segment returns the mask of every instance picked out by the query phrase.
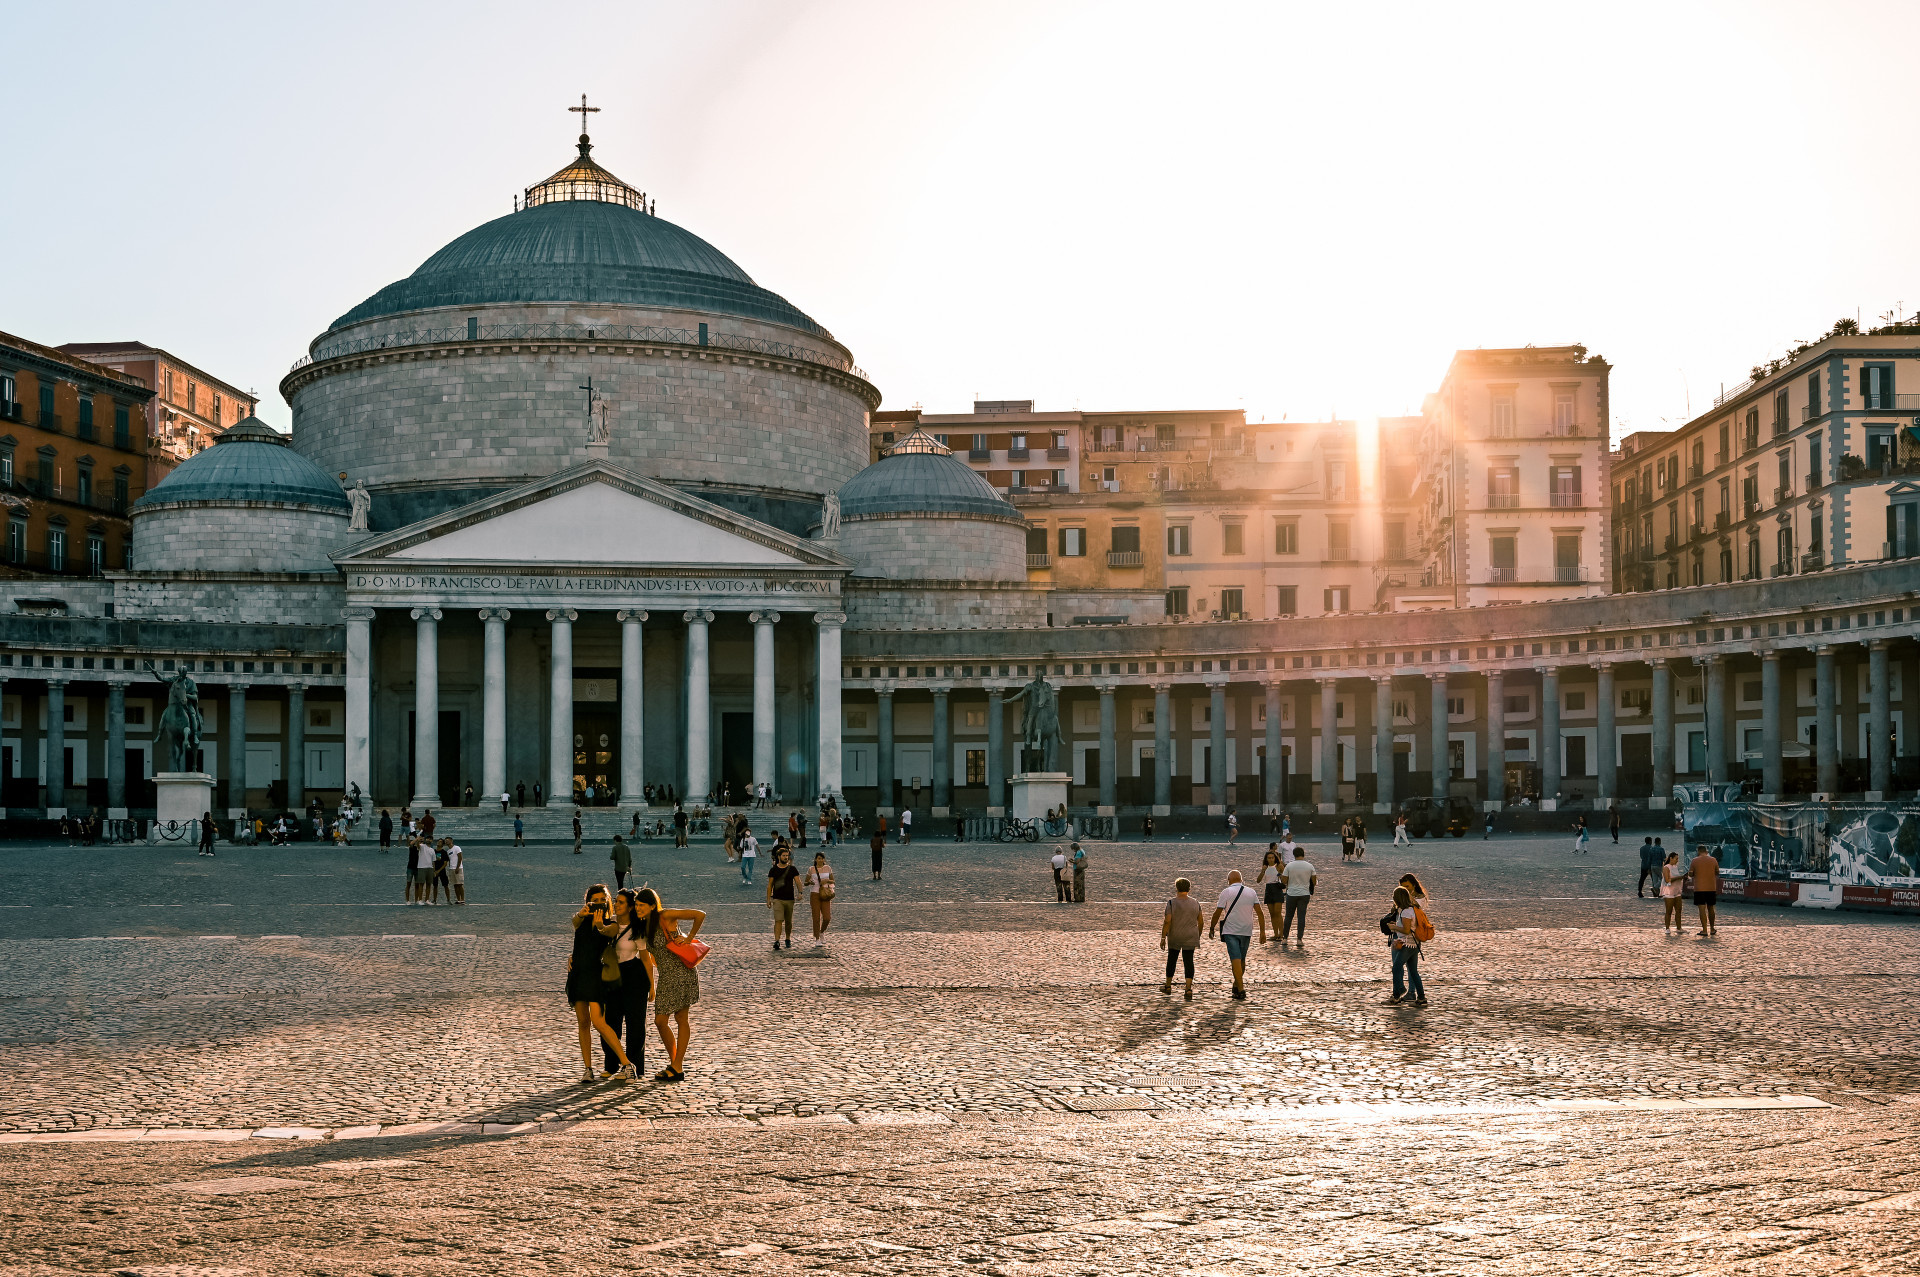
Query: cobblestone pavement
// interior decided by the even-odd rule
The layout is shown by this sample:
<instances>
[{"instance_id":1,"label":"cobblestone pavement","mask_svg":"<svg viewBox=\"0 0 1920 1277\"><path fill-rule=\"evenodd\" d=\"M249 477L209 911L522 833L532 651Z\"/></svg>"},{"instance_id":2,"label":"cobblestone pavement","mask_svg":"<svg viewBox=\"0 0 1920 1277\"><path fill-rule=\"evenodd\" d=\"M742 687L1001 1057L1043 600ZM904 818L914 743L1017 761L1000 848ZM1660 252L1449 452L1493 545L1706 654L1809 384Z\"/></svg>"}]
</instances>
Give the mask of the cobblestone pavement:
<instances>
[{"instance_id":1,"label":"cobblestone pavement","mask_svg":"<svg viewBox=\"0 0 1920 1277\"><path fill-rule=\"evenodd\" d=\"M1212 888L1259 849L1103 847L1095 867L1109 905L1054 906L1040 848L905 850L878 886L842 857L843 905L826 950L770 951L757 909L710 845L647 866L673 902L715 906L686 1083L581 1086L564 982L566 912L599 867L558 848L489 849L472 886L508 881L519 899L486 911L367 904L365 853L239 853L209 862L141 848L0 850L10 889L0 950L0 1273L597 1272L687 1257L714 1271L1267 1272L1281 1266L1367 1272L1894 1272L1920 1183L1903 1124L1920 1111L1920 948L1912 920L1755 907L1727 908L1718 940L1662 936L1655 902L1634 900L1631 850L1573 859L1552 842L1431 843L1366 866L1326 865L1306 950L1256 947L1247 1004L1227 1000L1224 954L1204 945L1196 999L1159 993L1158 906L1172 871ZM1431 1006L1386 1007L1387 959L1372 920L1401 866L1417 867L1433 888L1441 933L1423 961ZM202 935L142 918L163 909L230 919ZM328 907L351 928L307 929Z\"/></svg>"},{"instance_id":2,"label":"cobblestone pavement","mask_svg":"<svg viewBox=\"0 0 1920 1277\"><path fill-rule=\"evenodd\" d=\"M1780 1113L1553 1115L1318 1122L1232 1118L1067 1115L1009 1125L620 1128L605 1122L534 1136L297 1142L39 1145L0 1148L0 1276L475 1273L574 1274L686 1267L712 1273L1267 1274L1720 1274L1911 1274L1910 1223L1920 1196L1920 1153L1875 1110Z\"/></svg>"}]
</instances>

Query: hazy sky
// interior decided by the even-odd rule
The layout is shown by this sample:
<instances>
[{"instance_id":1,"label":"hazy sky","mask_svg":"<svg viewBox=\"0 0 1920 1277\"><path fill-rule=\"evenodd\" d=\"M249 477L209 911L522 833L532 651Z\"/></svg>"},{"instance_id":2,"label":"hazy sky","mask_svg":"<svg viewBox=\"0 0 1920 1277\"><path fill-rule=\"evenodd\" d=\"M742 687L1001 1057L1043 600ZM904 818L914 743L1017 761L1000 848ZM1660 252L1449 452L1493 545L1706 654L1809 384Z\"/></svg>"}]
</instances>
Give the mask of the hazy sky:
<instances>
[{"instance_id":1,"label":"hazy sky","mask_svg":"<svg viewBox=\"0 0 1920 1277\"><path fill-rule=\"evenodd\" d=\"M1914 164L1911 51L1920 45L1920 5L1909 3L1567 5L718 3L375 5L14 5L7 20L8 186L0 217L9 263L0 326L39 341L145 339L263 395L267 420L288 424L277 381L331 320L471 227L511 210L511 196L567 161L579 120L564 109L591 95L596 158L844 340L894 407L965 412L973 396L1036 399L1043 408L1241 407L1262 418L1415 412L1457 347L1583 342L1614 364L1614 433L1677 424L1757 363L1849 316L1920 307L1920 165Z\"/></svg>"}]
</instances>

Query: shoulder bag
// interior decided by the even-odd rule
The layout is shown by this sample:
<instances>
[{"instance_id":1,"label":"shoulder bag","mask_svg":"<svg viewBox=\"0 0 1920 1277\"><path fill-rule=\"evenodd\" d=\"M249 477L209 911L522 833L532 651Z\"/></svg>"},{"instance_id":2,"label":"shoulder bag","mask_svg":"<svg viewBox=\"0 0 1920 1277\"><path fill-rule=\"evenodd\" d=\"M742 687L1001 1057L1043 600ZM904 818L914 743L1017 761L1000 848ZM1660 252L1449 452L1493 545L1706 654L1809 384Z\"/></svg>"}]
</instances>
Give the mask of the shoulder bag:
<instances>
[{"instance_id":1,"label":"shoulder bag","mask_svg":"<svg viewBox=\"0 0 1920 1277\"><path fill-rule=\"evenodd\" d=\"M667 942L666 948L691 971L710 953L710 946L690 936L684 936L676 931L674 937Z\"/></svg>"}]
</instances>

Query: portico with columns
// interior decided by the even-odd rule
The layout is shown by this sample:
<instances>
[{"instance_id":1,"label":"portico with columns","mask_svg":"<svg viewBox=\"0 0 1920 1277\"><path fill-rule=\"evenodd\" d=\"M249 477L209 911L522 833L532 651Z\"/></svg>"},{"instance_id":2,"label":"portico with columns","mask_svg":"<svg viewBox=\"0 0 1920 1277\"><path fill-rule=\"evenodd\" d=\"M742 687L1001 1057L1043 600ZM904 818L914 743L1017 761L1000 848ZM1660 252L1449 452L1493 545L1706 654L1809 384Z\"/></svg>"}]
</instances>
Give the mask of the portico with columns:
<instances>
[{"instance_id":1,"label":"portico with columns","mask_svg":"<svg viewBox=\"0 0 1920 1277\"><path fill-rule=\"evenodd\" d=\"M649 785L695 799L725 787L738 800L763 781L793 803L838 790L840 584L849 566L830 551L598 461L386 537L372 538L338 559L346 579L348 777L383 806L405 801L417 808L454 803L470 784L485 802L536 790L549 802L593 790L595 804L638 803ZM669 546L672 561L649 561L648 548Z\"/></svg>"}]
</instances>

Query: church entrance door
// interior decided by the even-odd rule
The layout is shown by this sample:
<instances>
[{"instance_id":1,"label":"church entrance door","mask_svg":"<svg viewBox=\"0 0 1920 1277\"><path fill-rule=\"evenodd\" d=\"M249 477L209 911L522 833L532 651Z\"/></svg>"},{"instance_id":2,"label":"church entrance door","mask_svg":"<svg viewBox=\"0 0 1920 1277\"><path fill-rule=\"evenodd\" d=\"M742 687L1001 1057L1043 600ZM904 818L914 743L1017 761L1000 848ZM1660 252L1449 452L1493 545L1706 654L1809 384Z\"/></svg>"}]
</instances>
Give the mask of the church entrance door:
<instances>
[{"instance_id":1,"label":"church entrance door","mask_svg":"<svg viewBox=\"0 0 1920 1277\"><path fill-rule=\"evenodd\" d=\"M730 787L730 795L736 803L743 802L750 791L751 784L760 778L751 776L753 715L749 712L723 712L721 716L721 757L720 780Z\"/></svg>"},{"instance_id":2,"label":"church entrance door","mask_svg":"<svg viewBox=\"0 0 1920 1277\"><path fill-rule=\"evenodd\" d=\"M617 703L576 701L574 707L574 750L573 785L576 801L583 801L584 790L590 785L594 788L593 806L611 805L618 800L615 791L619 776L619 728Z\"/></svg>"}]
</instances>

